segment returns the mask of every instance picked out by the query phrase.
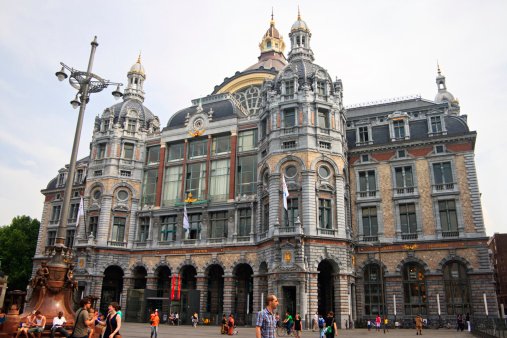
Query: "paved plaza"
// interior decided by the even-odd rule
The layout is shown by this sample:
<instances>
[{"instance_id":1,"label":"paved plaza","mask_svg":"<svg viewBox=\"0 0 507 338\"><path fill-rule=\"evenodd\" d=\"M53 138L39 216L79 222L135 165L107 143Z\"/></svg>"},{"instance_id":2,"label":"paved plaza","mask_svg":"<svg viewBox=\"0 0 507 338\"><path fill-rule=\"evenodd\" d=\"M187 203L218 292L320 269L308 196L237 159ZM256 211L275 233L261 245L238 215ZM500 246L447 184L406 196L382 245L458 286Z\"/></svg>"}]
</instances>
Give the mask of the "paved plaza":
<instances>
[{"instance_id":1,"label":"paved plaza","mask_svg":"<svg viewBox=\"0 0 507 338\"><path fill-rule=\"evenodd\" d=\"M220 327L216 326L199 326L193 329L190 325L176 326L161 324L159 328L159 338L172 337L212 337L227 336L220 334ZM405 329L392 329L384 335L383 332L367 331L367 329L354 329L350 330L338 330L338 337L363 337L370 336L370 338L386 336L393 337L399 337L416 336L415 330ZM150 334L150 325L147 323L122 323L121 333L124 338L147 338ZM454 330L441 329L437 330L429 330L423 330L423 335L433 338L439 337L448 338L453 338L457 337L464 338L474 337L467 332L457 332ZM251 338L255 337L255 329L251 327L238 327L238 336ZM313 332L309 330L302 331L302 337L311 337L318 338L318 332Z\"/></svg>"}]
</instances>

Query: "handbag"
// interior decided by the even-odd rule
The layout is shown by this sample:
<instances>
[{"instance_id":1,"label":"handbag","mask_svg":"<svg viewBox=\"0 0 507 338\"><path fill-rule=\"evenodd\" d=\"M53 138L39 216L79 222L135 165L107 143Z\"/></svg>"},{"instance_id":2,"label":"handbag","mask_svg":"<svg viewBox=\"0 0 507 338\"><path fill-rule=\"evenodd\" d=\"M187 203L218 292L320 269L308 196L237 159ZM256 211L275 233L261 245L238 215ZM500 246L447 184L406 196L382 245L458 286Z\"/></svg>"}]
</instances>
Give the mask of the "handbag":
<instances>
[{"instance_id":1,"label":"handbag","mask_svg":"<svg viewBox=\"0 0 507 338\"><path fill-rule=\"evenodd\" d=\"M108 322L106 318L106 321L108 324L111 332L113 332L112 328L110 324L110 320L113 318L109 317L109 321ZM122 338L122 335L119 333L118 333L113 336L116 338ZM115 316L117 315L116 313Z\"/></svg>"},{"instance_id":2,"label":"handbag","mask_svg":"<svg viewBox=\"0 0 507 338\"><path fill-rule=\"evenodd\" d=\"M70 338L75 338L74 336L74 332L77 321L78 320L76 320L73 327L72 332L69 337ZM78 314L76 318L79 319L79 317L80 313L85 309L81 309L78 313Z\"/></svg>"},{"instance_id":3,"label":"handbag","mask_svg":"<svg viewBox=\"0 0 507 338\"><path fill-rule=\"evenodd\" d=\"M333 331L332 325L334 324L334 317L333 320L330 326L326 327L325 332L325 334L331 334Z\"/></svg>"}]
</instances>

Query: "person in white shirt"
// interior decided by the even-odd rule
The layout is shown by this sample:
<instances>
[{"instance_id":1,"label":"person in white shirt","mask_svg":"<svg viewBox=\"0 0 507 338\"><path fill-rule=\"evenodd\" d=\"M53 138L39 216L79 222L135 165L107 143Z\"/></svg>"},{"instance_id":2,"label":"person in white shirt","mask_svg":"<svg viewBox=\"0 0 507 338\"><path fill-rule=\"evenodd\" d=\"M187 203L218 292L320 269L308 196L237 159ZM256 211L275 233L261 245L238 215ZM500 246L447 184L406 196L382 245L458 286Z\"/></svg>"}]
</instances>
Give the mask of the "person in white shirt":
<instances>
[{"instance_id":1,"label":"person in white shirt","mask_svg":"<svg viewBox=\"0 0 507 338\"><path fill-rule=\"evenodd\" d=\"M61 310L58 314L58 317L53 318L53 325L51 329L51 333L50 338L54 338L55 334L55 332L59 332L62 335L66 337L66 338L70 336L70 335L63 327L63 326L66 322L65 317L63 317L63 313Z\"/></svg>"},{"instance_id":2,"label":"person in white shirt","mask_svg":"<svg viewBox=\"0 0 507 338\"><path fill-rule=\"evenodd\" d=\"M313 325L312 332L315 332L316 329L318 329L318 321L319 317L318 315L318 311L317 311L314 316L313 319Z\"/></svg>"}]
</instances>

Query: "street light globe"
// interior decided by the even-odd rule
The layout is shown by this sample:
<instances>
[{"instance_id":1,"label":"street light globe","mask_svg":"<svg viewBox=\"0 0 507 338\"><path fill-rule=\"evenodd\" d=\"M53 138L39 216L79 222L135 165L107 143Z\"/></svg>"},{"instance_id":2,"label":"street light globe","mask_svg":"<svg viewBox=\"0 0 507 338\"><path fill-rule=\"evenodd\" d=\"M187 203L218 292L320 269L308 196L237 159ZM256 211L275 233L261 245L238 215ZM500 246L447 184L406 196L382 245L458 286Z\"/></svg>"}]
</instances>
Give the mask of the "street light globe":
<instances>
[{"instance_id":1,"label":"street light globe","mask_svg":"<svg viewBox=\"0 0 507 338\"><path fill-rule=\"evenodd\" d=\"M64 80L68 77L64 70L64 68L62 65L62 69L59 71L55 73L55 74L60 82Z\"/></svg>"},{"instance_id":2,"label":"street light globe","mask_svg":"<svg viewBox=\"0 0 507 338\"><path fill-rule=\"evenodd\" d=\"M76 98L71 101L70 102L70 103L74 109L75 109L80 106L80 103L77 98L77 94L76 97Z\"/></svg>"},{"instance_id":3,"label":"street light globe","mask_svg":"<svg viewBox=\"0 0 507 338\"><path fill-rule=\"evenodd\" d=\"M116 90L112 92L112 94L115 100L117 100L121 97L123 96L123 95L120 90L119 85L118 85Z\"/></svg>"}]
</instances>

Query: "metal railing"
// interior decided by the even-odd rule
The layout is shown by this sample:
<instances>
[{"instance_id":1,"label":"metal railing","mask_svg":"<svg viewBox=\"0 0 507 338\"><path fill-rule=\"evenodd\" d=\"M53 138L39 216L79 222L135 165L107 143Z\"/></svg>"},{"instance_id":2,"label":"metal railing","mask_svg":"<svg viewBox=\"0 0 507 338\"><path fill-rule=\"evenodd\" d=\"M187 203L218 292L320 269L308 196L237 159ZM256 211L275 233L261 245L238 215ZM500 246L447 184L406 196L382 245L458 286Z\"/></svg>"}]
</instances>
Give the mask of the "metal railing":
<instances>
[{"instance_id":1,"label":"metal railing","mask_svg":"<svg viewBox=\"0 0 507 338\"><path fill-rule=\"evenodd\" d=\"M459 231L445 231L443 232L442 233L442 238L448 238L455 237L459 237Z\"/></svg>"},{"instance_id":2,"label":"metal railing","mask_svg":"<svg viewBox=\"0 0 507 338\"><path fill-rule=\"evenodd\" d=\"M416 233L412 234L402 234L401 236L403 241L404 240L413 240L418 238L418 234Z\"/></svg>"},{"instance_id":3,"label":"metal railing","mask_svg":"<svg viewBox=\"0 0 507 338\"><path fill-rule=\"evenodd\" d=\"M108 245L111 246L121 247L125 247L127 246L127 242L112 241L108 241Z\"/></svg>"},{"instance_id":4,"label":"metal railing","mask_svg":"<svg viewBox=\"0 0 507 338\"><path fill-rule=\"evenodd\" d=\"M498 318L486 318L482 319L475 319L472 323L472 334L477 337L486 338L490 338L494 337L501 338L506 338L507 334L506 329L507 331L507 326L506 319Z\"/></svg>"},{"instance_id":5,"label":"metal railing","mask_svg":"<svg viewBox=\"0 0 507 338\"><path fill-rule=\"evenodd\" d=\"M363 242L377 242L378 240L378 236L363 236Z\"/></svg>"}]
</instances>

